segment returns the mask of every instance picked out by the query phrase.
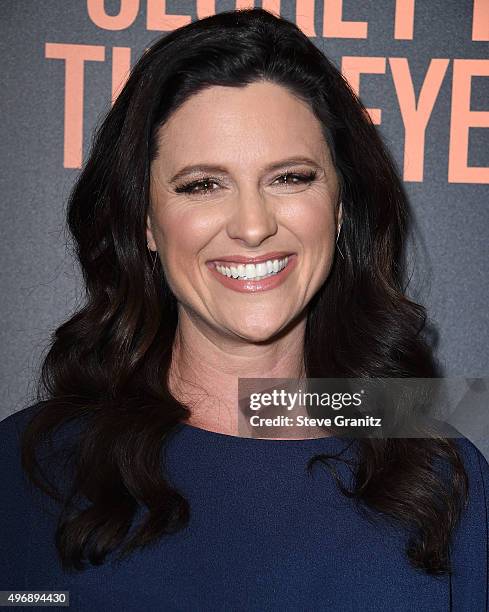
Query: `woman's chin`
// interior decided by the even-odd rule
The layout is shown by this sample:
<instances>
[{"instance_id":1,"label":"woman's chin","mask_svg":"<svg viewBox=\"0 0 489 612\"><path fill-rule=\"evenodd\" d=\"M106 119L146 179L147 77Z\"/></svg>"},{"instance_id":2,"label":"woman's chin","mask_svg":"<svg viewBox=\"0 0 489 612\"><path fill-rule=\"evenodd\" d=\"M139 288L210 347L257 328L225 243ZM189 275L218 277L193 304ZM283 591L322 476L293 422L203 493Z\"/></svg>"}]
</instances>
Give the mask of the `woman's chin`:
<instances>
[{"instance_id":1,"label":"woman's chin","mask_svg":"<svg viewBox=\"0 0 489 612\"><path fill-rule=\"evenodd\" d=\"M250 325L246 326L241 325L237 326L231 326L230 329L238 336L242 339L248 342L253 343L272 341L280 332L283 328L283 325L270 325L265 324L261 326L256 324L251 326Z\"/></svg>"}]
</instances>

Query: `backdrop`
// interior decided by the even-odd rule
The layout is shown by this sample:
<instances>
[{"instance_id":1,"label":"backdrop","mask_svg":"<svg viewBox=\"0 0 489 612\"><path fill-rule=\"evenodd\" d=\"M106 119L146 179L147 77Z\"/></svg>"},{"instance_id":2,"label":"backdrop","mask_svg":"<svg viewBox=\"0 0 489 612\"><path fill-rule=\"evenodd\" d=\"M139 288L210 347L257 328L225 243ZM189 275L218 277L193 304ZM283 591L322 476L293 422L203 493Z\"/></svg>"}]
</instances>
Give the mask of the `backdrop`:
<instances>
[{"instance_id":1,"label":"backdrop","mask_svg":"<svg viewBox=\"0 0 489 612\"><path fill-rule=\"evenodd\" d=\"M257 4L294 22L342 70L367 107L397 163L414 211L416 241L408 247L414 274L407 293L427 307L431 326L439 332L436 353L446 376L487 377L489 348L488 207L489 159L488 135L489 119L489 0L265 0ZM88 153L92 131L117 95L130 67L155 38L193 20L221 11L253 6L252 0L42 0L3 0L0 27L2 84L0 134L3 149L0 185L3 276L1 298L3 356L2 361L0 419L32 402L39 366L52 333L81 303L82 287L64 227L67 196ZM489 458L489 440L479 431L471 431L471 437Z\"/></svg>"}]
</instances>

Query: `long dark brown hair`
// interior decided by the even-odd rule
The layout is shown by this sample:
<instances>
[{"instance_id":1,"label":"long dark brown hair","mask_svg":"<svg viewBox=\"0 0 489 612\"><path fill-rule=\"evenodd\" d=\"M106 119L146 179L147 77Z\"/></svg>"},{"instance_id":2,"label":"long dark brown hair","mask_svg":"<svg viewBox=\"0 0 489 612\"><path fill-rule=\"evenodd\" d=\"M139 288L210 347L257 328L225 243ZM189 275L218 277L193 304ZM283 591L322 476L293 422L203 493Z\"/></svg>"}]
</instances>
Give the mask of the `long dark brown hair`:
<instances>
[{"instance_id":1,"label":"long dark brown hair","mask_svg":"<svg viewBox=\"0 0 489 612\"><path fill-rule=\"evenodd\" d=\"M336 256L329 277L309 305L304 351L307 377L366 378L437 377L437 367L426 335L427 319L424 307L406 298L404 251L410 217L408 204L396 169L366 111L341 74L296 25L260 8L220 13L184 26L159 39L139 60L117 100L96 133L91 154L70 196L67 220L86 285L85 305L57 329L42 366L38 387L38 410L23 434L23 466L34 484L62 504L55 539L64 569L81 570L89 563L102 564L109 553L118 552L123 556L185 526L189 520L189 502L169 484L162 460L162 447L177 424L189 418L190 410L170 394L167 380L178 319L176 302L158 259L155 270L146 245L146 219L149 203L150 165L156 154L156 132L191 95L211 86L241 87L262 79L281 85L307 103L321 123L340 181L344 220L338 245L344 257ZM445 438L360 439L354 489L343 492L374 512L406 526L406 553L412 565L434 575L450 572L450 539L467 495L467 475L454 442ZM62 493L41 463L38 451L47 437L74 420L83 424L65 467L73 470L69 488ZM439 459L451 466L451 479L445 480L433 467ZM141 508L145 512L139 525L134 520Z\"/></svg>"}]
</instances>

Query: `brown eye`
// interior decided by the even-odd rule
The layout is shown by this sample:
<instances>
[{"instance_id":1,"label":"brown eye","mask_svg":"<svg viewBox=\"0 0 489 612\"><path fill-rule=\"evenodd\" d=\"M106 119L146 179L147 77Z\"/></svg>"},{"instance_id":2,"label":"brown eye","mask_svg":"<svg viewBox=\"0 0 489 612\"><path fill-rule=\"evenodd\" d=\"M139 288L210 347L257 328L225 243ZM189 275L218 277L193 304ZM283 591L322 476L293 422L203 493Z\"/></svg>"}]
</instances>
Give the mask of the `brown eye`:
<instances>
[{"instance_id":1,"label":"brown eye","mask_svg":"<svg viewBox=\"0 0 489 612\"><path fill-rule=\"evenodd\" d=\"M280 181L281 179L285 179L285 181L278 184L289 186L292 186L310 183L314 180L316 176L316 172L312 171L306 174L300 173L286 173L278 177L275 181Z\"/></svg>"},{"instance_id":2,"label":"brown eye","mask_svg":"<svg viewBox=\"0 0 489 612\"><path fill-rule=\"evenodd\" d=\"M175 190L176 193L198 194L202 193L205 194L216 190L209 188L209 185L214 184L219 184L213 179L208 178L198 181L194 181L190 183L177 187Z\"/></svg>"}]
</instances>

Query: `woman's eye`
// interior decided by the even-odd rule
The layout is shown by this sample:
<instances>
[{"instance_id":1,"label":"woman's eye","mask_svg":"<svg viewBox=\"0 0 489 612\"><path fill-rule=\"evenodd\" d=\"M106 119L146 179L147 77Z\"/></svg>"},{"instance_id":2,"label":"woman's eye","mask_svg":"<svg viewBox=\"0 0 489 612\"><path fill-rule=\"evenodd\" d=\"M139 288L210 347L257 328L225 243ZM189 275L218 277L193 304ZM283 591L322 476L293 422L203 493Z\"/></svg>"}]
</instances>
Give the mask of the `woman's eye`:
<instances>
[{"instance_id":1,"label":"woman's eye","mask_svg":"<svg viewBox=\"0 0 489 612\"><path fill-rule=\"evenodd\" d=\"M175 189L175 193L181 193L194 194L207 193L215 190L209 188L209 185L214 184L218 184L215 180L211 179L202 179L204 180L196 181L180 186Z\"/></svg>"},{"instance_id":2,"label":"woman's eye","mask_svg":"<svg viewBox=\"0 0 489 612\"><path fill-rule=\"evenodd\" d=\"M190 195L207 195L217 190L211 186L216 184L219 188L219 183L214 179L210 178L207 178L185 184L175 188L175 193L184 193ZM316 171L312 171L308 173L286 173L278 177L272 184L278 183L280 185L291 187L311 183L316 177Z\"/></svg>"},{"instance_id":3,"label":"woman's eye","mask_svg":"<svg viewBox=\"0 0 489 612\"><path fill-rule=\"evenodd\" d=\"M275 182L284 179L286 180L278 184L289 186L299 185L312 182L316 176L316 171L312 171L306 174L300 173L286 173L277 178Z\"/></svg>"}]
</instances>

